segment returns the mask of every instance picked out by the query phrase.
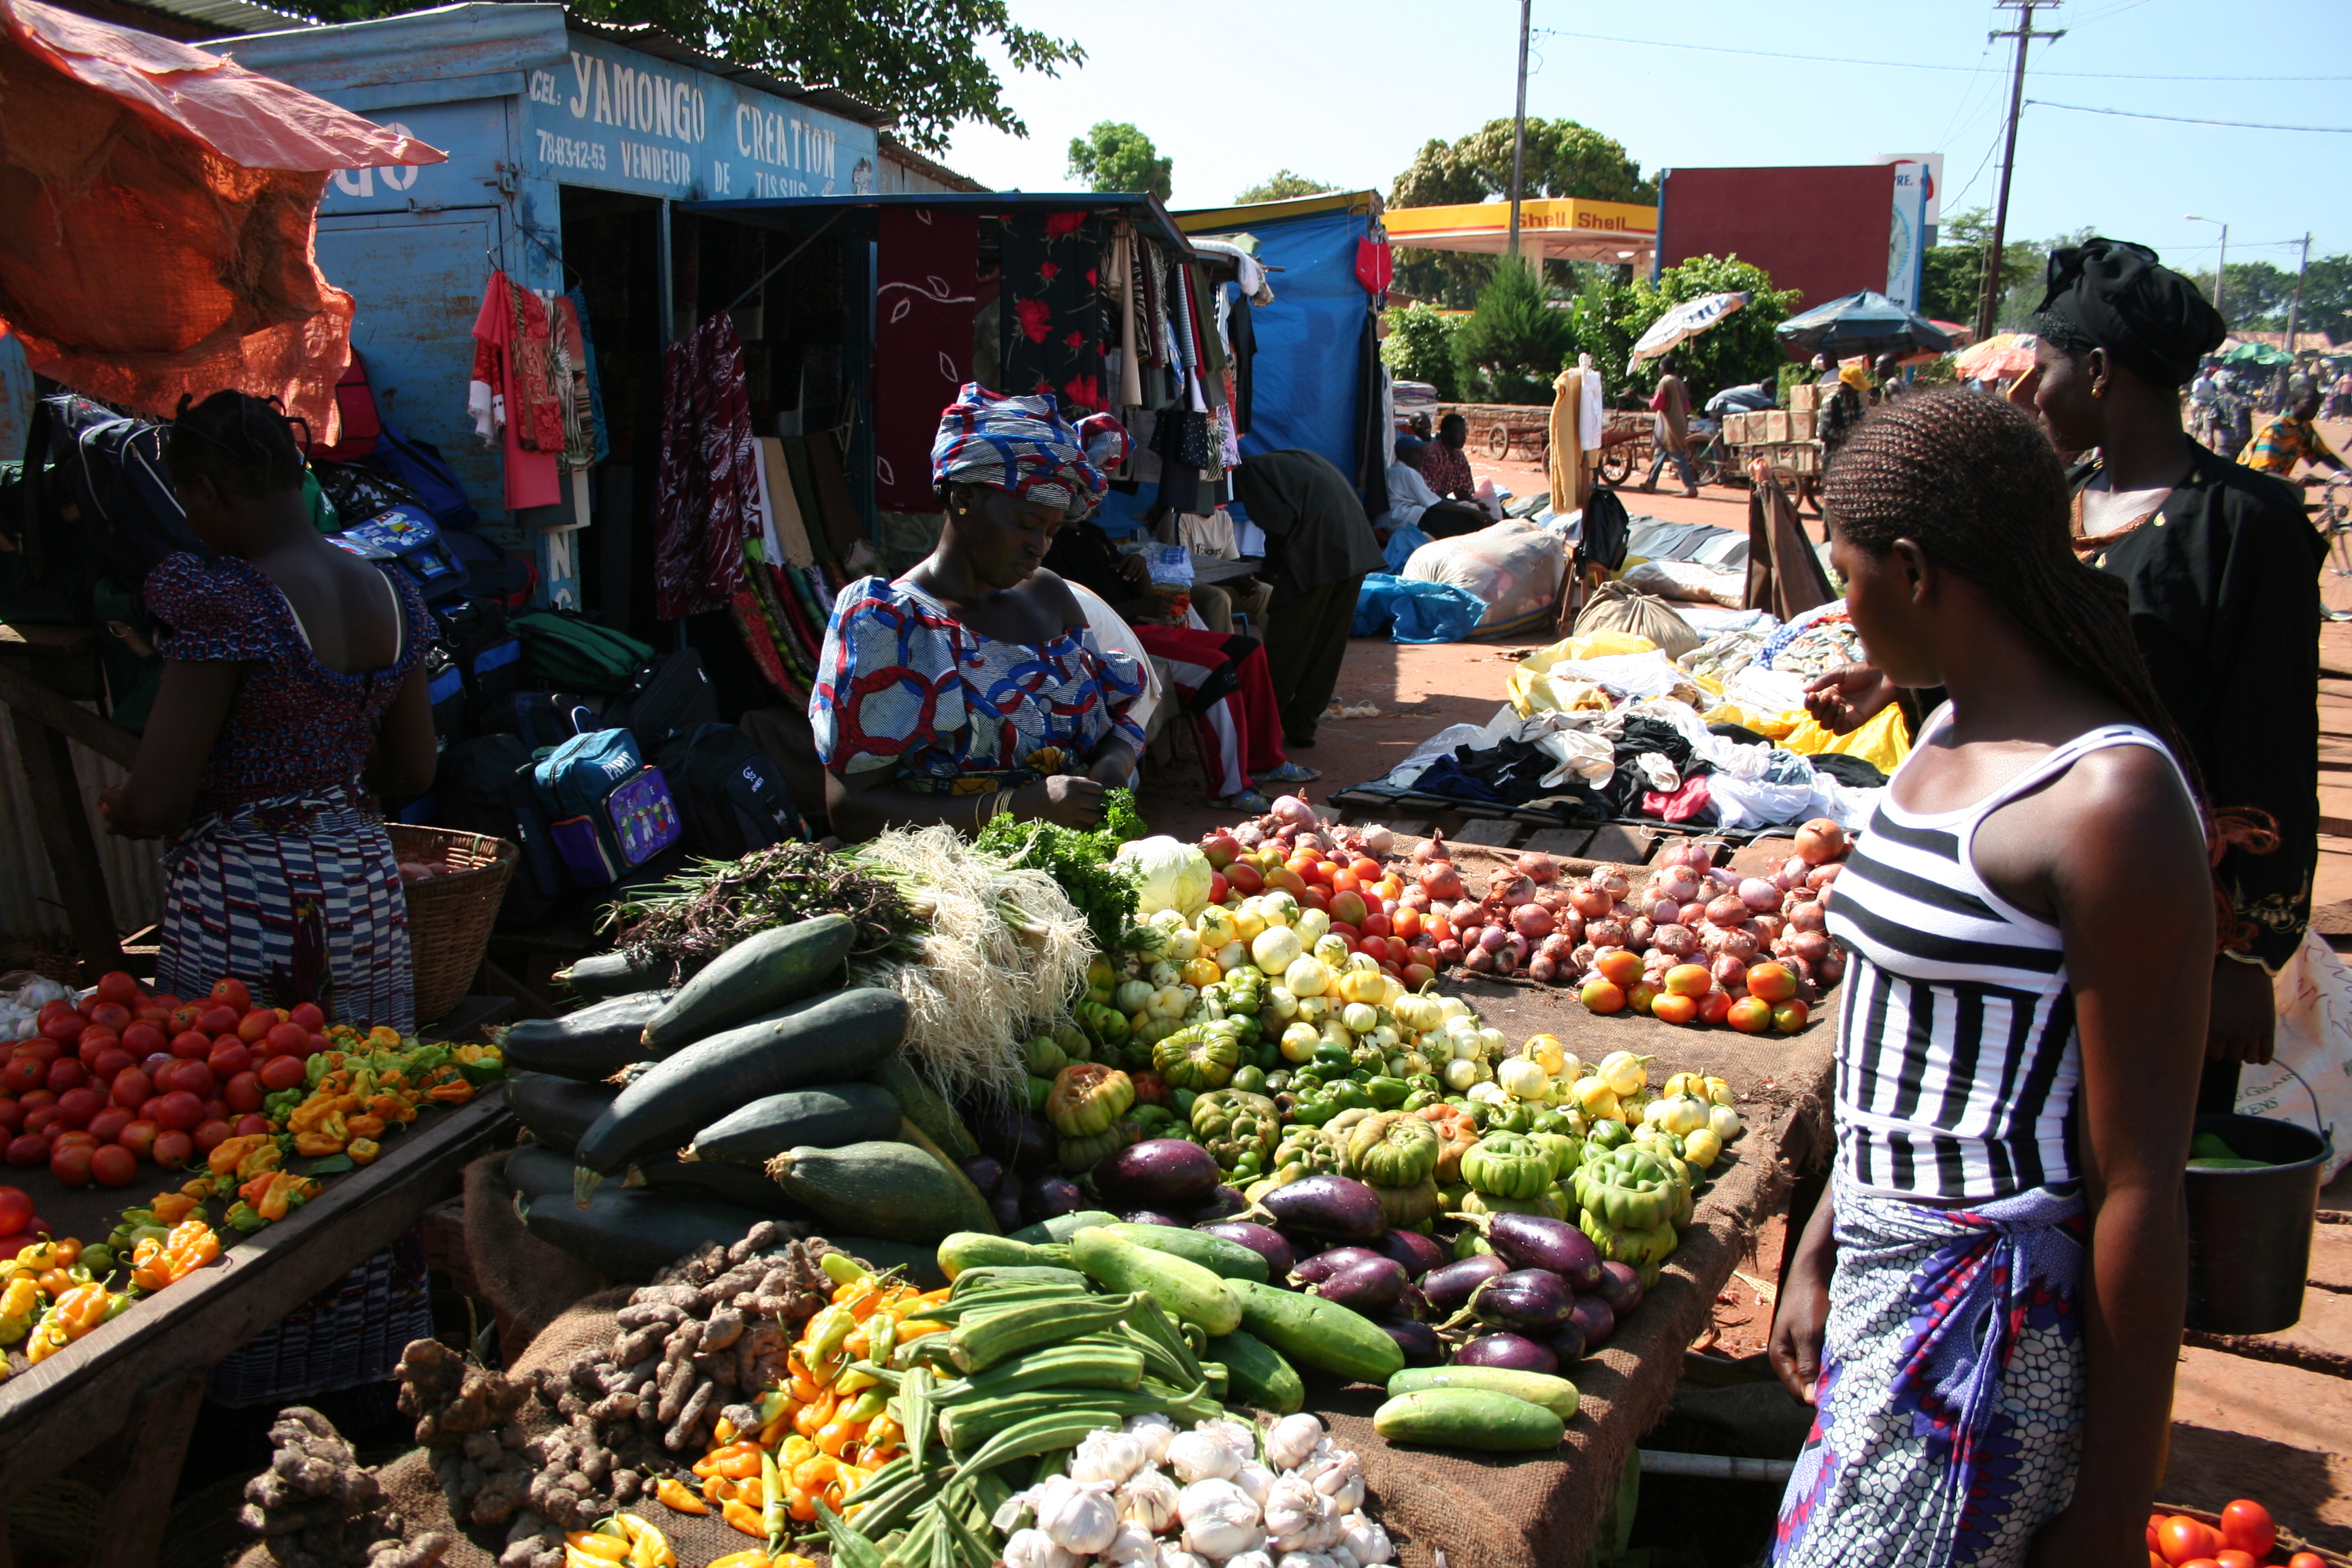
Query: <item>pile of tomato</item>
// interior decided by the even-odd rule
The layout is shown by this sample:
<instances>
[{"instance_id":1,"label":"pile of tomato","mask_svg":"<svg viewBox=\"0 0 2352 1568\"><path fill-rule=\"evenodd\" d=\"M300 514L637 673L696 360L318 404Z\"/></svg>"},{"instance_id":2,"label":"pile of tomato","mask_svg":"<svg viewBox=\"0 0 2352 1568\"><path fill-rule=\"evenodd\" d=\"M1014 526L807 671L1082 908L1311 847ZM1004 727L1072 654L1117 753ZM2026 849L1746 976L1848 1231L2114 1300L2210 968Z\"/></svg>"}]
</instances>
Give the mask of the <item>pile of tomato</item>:
<instances>
[{"instance_id":1,"label":"pile of tomato","mask_svg":"<svg viewBox=\"0 0 2352 1568\"><path fill-rule=\"evenodd\" d=\"M2219 1528L2186 1515L2151 1514L2145 1531L2150 1568L2262 1568L2270 1562L2278 1533L2269 1510L2259 1501L2242 1499L2230 1502L2221 1514ZM2326 1568L2325 1560L2313 1552L2296 1552L2284 1560L2284 1568Z\"/></svg>"},{"instance_id":2,"label":"pile of tomato","mask_svg":"<svg viewBox=\"0 0 2352 1568\"><path fill-rule=\"evenodd\" d=\"M244 982L225 978L199 1001L144 993L132 975L109 973L83 1002L52 1001L38 1013L37 1037L13 1043L0 1065L0 1136L9 1165L26 1169L47 1164L55 1178L68 1186L130 1184L142 1160L173 1170L195 1163L228 1136L270 1131L261 1111L266 1095L303 1083L308 1056L328 1048L323 1014L307 1003L286 1012L256 1005Z\"/></svg>"}]
</instances>

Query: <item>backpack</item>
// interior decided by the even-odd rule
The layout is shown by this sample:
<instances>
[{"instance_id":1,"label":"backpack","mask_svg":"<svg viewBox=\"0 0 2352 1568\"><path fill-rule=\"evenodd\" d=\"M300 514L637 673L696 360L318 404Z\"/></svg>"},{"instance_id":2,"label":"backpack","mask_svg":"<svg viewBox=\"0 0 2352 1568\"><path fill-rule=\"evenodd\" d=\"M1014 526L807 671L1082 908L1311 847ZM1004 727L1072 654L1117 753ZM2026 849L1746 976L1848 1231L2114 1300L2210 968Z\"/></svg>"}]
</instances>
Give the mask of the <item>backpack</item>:
<instances>
[{"instance_id":1,"label":"backpack","mask_svg":"<svg viewBox=\"0 0 2352 1568\"><path fill-rule=\"evenodd\" d=\"M102 567L122 584L138 585L166 556L184 550L209 563L215 555L196 538L172 490L164 450L167 427L154 422L122 416L69 392L41 399L48 411L50 445L66 494L79 506L83 526L91 531Z\"/></svg>"},{"instance_id":2,"label":"backpack","mask_svg":"<svg viewBox=\"0 0 2352 1568\"><path fill-rule=\"evenodd\" d=\"M494 734L458 742L447 747L439 760L434 794L425 817L434 825L498 837L516 844L522 855L519 874L511 878L497 921L501 927L536 926L569 894L570 879L553 846L533 787L534 757L531 749L512 734Z\"/></svg>"},{"instance_id":3,"label":"backpack","mask_svg":"<svg viewBox=\"0 0 2352 1568\"><path fill-rule=\"evenodd\" d=\"M523 688L523 644L509 631L505 611L495 599L478 599L437 608L435 613L443 643L456 665L464 690L462 734L478 735L512 730L515 726L513 702Z\"/></svg>"},{"instance_id":4,"label":"backpack","mask_svg":"<svg viewBox=\"0 0 2352 1568\"><path fill-rule=\"evenodd\" d=\"M354 345L350 351L349 361L334 389L340 425L340 437L332 447L314 444L305 446L305 457L345 463L372 454L383 427L361 351Z\"/></svg>"},{"instance_id":5,"label":"backpack","mask_svg":"<svg viewBox=\"0 0 2352 1568\"><path fill-rule=\"evenodd\" d=\"M576 735L608 727L603 721L593 700L572 693L517 691L511 699L515 732L534 751L552 749Z\"/></svg>"},{"instance_id":6,"label":"backpack","mask_svg":"<svg viewBox=\"0 0 2352 1568\"><path fill-rule=\"evenodd\" d=\"M628 730L608 729L574 736L537 763L531 776L541 809L549 819L549 833L574 883L583 887L604 887L656 857L681 838L682 823L660 770L645 763Z\"/></svg>"},{"instance_id":7,"label":"backpack","mask_svg":"<svg viewBox=\"0 0 2352 1568\"><path fill-rule=\"evenodd\" d=\"M615 700L605 708L605 723L632 730L644 754L662 753L673 741L719 719L717 702L699 652L688 647L658 656L635 690Z\"/></svg>"},{"instance_id":8,"label":"backpack","mask_svg":"<svg viewBox=\"0 0 2352 1568\"><path fill-rule=\"evenodd\" d=\"M478 534L457 531L444 532L443 541L468 576L468 594L475 597L496 600L509 614L526 609L538 584L537 567L529 560Z\"/></svg>"},{"instance_id":9,"label":"backpack","mask_svg":"<svg viewBox=\"0 0 2352 1568\"><path fill-rule=\"evenodd\" d=\"M373 448L362 462L391 475L405 485L434 521L444 529L472 531L479 521L453 470L432 444L408 437L387 420L381 420Z\"/></svg>"},{"instance_id":10,"label":"backpack","mask_svg":"<svg viewBox=\"0 0 2352 1568\"><path fill-rule=\"evenodd\" d=\"M51 410L47 399L37 399L29 419L24 461L0 464L0 621L22 624L84 625L90 616L92 588L100 567L92 531L67 521L59 505L68 498L49 466Z\"/></svg>"},{"instance_id":11,"label":"backpack","mask_svg":"<svg viewBox=\"0 0 2352 1568\"><path fill-rule=\"evenodd\" d=\"M806 839L806 827L776 764L739 727L707 721L674 738L660 755L664 775L672 784L683 822L687 853L698 858L729 860L786 839Z\"/></svg>"},{"instance_id":12,"label":"backpack","mask_svg":"<svg viewBox=\"0 0 2352 1568\"><path fill-rule=\"evenodd\" d=\"M637 687L655 657L655 648L624 633L592 623L573 611L542 610L514 616L508 625L522 638L526 667L537 683L547 688L607 695L628 691Z\"/></svg>"},{"instance_id":13,"label":"backpack","mask_svg":"<svg viewBox=\"0 0 2352 1568\"><path fill-rule=\"evenodd\" d=\"M444 538L433 518L418 506L402 503L331 536L332 542L364 559L390 562L416 585L427 605L465 594L469 575Z\"/></svg>"}]
</instances>

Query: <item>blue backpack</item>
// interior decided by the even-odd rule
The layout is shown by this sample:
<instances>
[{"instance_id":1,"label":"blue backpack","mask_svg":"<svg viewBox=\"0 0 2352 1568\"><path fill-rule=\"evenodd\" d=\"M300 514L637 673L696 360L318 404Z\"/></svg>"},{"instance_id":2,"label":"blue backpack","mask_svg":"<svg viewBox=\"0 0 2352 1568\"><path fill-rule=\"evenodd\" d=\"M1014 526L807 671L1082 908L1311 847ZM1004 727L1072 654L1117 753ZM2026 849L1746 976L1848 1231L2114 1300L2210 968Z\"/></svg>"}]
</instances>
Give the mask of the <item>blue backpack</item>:
<instances>
[{"instance_id":1,"label":"blue backpack","mask_svg":"<svg viewBox=\"0 0 2352 1568\"><path fill-rule=\"evenodd\" d=\"M432 444L406 437L387 419L383 421L373 448L359 463L392 474L411 490L437 524L444 529L472 531L479 521L453 470Z\"/></svg>"},{"instance_id":2,"label":"blue backpack","mask_svg":"<svg viewBox=\"0 0 2352 1568\"><path fill-rule=\"evenodd\" d=\"M556 848L578 886L607 886L677 842L684 827L660 770L644 763L633 734L622 728L579 734L566 741L535 766L532 784Z\"/></svg>"},{"instance_id":3,"label":"blue backpack","mask_svg":"<svg viewBox=\"0 0 2352 1568\"><path fill-rule=\"evenodd\" d=\"M439 526L422 508L403 502L331 536L332 542L364 559L391 562L416 584L428 605L463 594L468 585L468 574L442 536Z\"/></svg>"}]
</instances>

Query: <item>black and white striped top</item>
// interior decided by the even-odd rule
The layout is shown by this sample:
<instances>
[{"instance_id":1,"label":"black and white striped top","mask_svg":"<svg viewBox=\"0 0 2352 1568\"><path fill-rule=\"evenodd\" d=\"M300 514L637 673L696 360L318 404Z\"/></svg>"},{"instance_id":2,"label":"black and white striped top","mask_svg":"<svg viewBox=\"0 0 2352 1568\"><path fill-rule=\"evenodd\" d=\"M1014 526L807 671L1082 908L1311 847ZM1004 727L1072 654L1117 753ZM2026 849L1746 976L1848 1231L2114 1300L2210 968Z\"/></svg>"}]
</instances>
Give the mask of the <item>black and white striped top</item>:
<instances>
[{"instance_id":1,"label":"black and white striped top","mask_svg":"<svg viewBox=\"0 0 2352 1568\"><path fill-rule=\"evenodd\" d=\"M1826 929L1850 958L1840 1026L1835 1095L1838 1154L1845 1176L1866 1190L1910 1197L1982 1201L2076 1179L2069 1123L2081 1068L2074 1004L2058 928L2007 904L1976 875L1969 846L1983 818L2097 749L2136 743L2171 756L2150 731L2120 723L2084 732L1980 801L1955 813L1915 814L1897 804L1900 767L1832 889ZM1923 727L1921 744L1950 721L1948 705Z\"/></svg>"}]
</instances>

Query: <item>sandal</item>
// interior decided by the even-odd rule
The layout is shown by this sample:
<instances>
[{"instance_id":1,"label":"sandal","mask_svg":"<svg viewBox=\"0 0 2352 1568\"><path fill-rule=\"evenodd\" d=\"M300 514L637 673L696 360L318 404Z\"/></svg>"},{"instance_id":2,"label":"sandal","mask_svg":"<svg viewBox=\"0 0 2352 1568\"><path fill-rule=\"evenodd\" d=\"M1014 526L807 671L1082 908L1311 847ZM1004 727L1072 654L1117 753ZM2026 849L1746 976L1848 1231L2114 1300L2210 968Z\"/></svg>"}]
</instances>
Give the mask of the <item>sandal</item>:
<instances>
[{"instance_id":1,"label":"sandal","mask_svg":"<svg viewBox=\"0 0 2352 1568\"><path fill-rule=\"evenodd\" d=\"M1320 779L1320 771L1290 761L1286 761L1277 768L1250 774L1255 781L1282 784L1292 784L1310 782Z\"/></svg>"},{"instance_id":2,"label":"sandal","mask_svg":"<svg viewBox=\"0 0 2352 1568\"><path fill-rule=\"evenodd\" d=\"M1246 789L1234 795L1222 798L1212 797L1210 804L1219 808L1255 815L1261 815L1270 810L1273 803L1269 798L1255 789Z\"/></svg>"}]
</instances>

